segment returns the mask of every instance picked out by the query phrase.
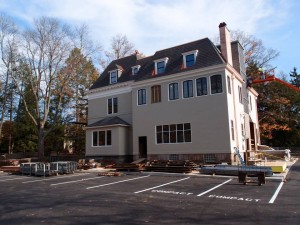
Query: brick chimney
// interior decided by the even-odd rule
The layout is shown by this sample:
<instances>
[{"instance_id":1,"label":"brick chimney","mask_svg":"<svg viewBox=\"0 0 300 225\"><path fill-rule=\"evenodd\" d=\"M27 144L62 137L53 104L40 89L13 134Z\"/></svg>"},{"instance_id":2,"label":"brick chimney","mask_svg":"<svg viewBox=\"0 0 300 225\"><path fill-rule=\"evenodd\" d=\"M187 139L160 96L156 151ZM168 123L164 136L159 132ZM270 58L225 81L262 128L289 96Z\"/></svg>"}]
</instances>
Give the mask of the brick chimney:
<instances>
[{"instance_id":1,"label":"brick chimney","mask_svg":"<svg viewBox=\"0 0 300 225\"><path fill-rule=\"evenodd\" d=\"M221 22L219 26L220 37L221 53L222 55L225 59L230 65L233 65L232 58L231 42L230 37L230 32L227 27L225 22Z\"/></svg>"}]
</instances>

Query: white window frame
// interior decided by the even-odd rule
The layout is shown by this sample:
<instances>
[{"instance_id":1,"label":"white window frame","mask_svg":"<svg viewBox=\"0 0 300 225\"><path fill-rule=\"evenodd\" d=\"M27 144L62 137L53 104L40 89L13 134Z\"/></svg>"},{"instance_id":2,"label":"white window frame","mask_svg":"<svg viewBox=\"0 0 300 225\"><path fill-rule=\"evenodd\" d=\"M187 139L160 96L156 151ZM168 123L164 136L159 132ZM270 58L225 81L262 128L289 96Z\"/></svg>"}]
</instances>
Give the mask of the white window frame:
<instances>
[{"instance_id":1,"label":"white window frame","mask_svg":"<svg viewBox=\"0 0 300 225\"><path fill-rule=\"evenodd\" d=\"M111 147L112 145L112 130L108 129L110 130L96 130L92 131L92 137L91 146L94 147ZM105 138L104 136L105 142L105 144L103 145L99 145L99 133L101 132L105 132ZM107 132L110 131L110 145L107 144ZM94 133L97 132L97 145L94 145Z\"/></svg>"},{"instance_id":2,"label":"white window frame","mask_svg":"<svg viewBox=\"0 0 300 225\"><path fill-rule=\"evenodd\" d=\"M140 88L142 89L138 89L137 92L137 104L138 106L142 106L147 104L147 89L145 88ZM139 104L139 91L142 91L140 90L145 90L145 103Z\"/></svg>"},{"instance_id":3,"label":"white window frame","mask_svg":"<svg viewBox=\"0 0 300 225\"><path fill-rule=\"evenodd\" d=\"M154 63L155 75L158 75L157 64L161 62L164 62L164 70L166 70L166 66L169 59L168 57L164 57L166 58L157 59L159 60L154 60Z\"/></svg>"},{"instance_id":4,"label":"white window frame","mask_svg":"<svg viewBox=\"0 0 300 225\"><path fill-rule=\"evenodd\" d=\"M198 50L192 50L194 51L190 51L188 52L182 53L183 57L183 67L186 68L187 68L186 60L186 56L193 54L194 54L194 61L196 64L196 59L198 54Z\"/></svg>"},{"instance_id":5,"label":"white window frame","mask_svg":"<svg viewBox=\"0 0 300 225\"><path fill-rule=\"evenodd\" d=\"M224 85L223 76L220 74L215 74L210 76L209 77L210 94L212 95L219 94L223 94L224 92ZM215 76L220 76L221 78L222 91L220 92L218 92L212 93L212 85L211 78Z\"/></svg>"},{"instance_id":6,"label":"white window frame","mask_svg":"<svg viewBox=\"0 0 300 225\"><path fill-rule=\"evenodd\" d=\"M178 82L171 82L173 83L169 83L168 86L168 100L171 101L175 101L180 99L180 87ZM170 85L172 84L177 84L177 86L178 98L170 99Z\"/></svg>"},{"instance_id":7,"label":"white window frame","mask_svg":"<svg viewBox=\"0 0 300 225\"><path fill-rule=\"evenodd\" d=\"M109 82L110 84L114 84L118 83L118 80L121 75L122 71L123 70L117 69L109 71L109 75L110 73L109 78L110 76ZM115 71L116 73L116 82L112 82L112 78L111 80L112 75Z\"/></svg>"},{"instance_id":8,"label":"white window frame","mask_svg":"<svg viewBox=\"0 0 300 225\"><path fill-rule=\"evenodd\" d=\"M199 77L195 79L195 96L198 97L208 96L209 94L209 81L208 77L204 76L203 77ZM198 91L197 80L200 79L204 79L202 78L206 78L206 94L200 95L198 95Z\"/></svg>"},{"instance_id":9,"label":"white window frame","mask_svg":"<svg viewBox=\"0 0 300 225\"><path fill-rule=\"evenodd\" d=\"M139 65L135 65L137 66L133 66L132 69L132 75L137 75L138 72L141 66ZM135 69L137 69L137 73L134 73Z\"/></svg>"},{"instance_id":10,"label":"white window frame","mask_svg":"<svg viewBox=\"0 0 300 225\"><path fill-rule=\"evenodd\" d=\"M194 98L195 97L195 93L194 80L192 79L188 79L183 81L182 82L182 99L187 99ZM184 82L186 82L187 81L192 81L192 90L193 88L192 92L193 96L189 97L184 97Z\"/></svg>"},{"instance_id":11,"label":"white window frame","mask_svg":"<svg viewBox=\"0 0 300 225\"><path fill-rule=\"evenodd\" d=\"M107 115L117 114L119 110L118 103L119 105L118 98L119 97L111 97L113 98L109 98L107 100ZM112 103L112 113L109 113L109 100L111 99ZM114 99L117 99L117 112L113 112L115 111L114 103Z\"/></svg>"}]
</instances>

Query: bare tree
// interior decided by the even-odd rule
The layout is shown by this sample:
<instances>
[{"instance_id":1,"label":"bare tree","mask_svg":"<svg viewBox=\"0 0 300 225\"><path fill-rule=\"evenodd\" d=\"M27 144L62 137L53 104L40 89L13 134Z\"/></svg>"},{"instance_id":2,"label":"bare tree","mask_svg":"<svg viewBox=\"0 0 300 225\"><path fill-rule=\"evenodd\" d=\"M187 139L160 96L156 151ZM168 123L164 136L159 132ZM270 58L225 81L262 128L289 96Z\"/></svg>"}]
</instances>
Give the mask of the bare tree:
<instances>
[{"instance_id":1,"label":"bare tree","mask_svg":"<svg viewBox=\"0 0 300 225\"><path fill-rule=\"evenodd\" d=\"M23 47L22 52L25 53L23 58L24 62L30 69L29 73L24 74L21 70L14 73L13 79L14 79L25 107L26 111L35 125L37 130L38 138L38 153L40 157L44 156L44 139L54 126L53 126L58 120L62 110L62 102L65 94L63 85L66 85L67 82L61 83L59 72L62 67L64 62L70 51L72 44L69 34L69 28L65 25L61 24L58 20L52 18L42 17L42 18L35 20L33 28L25 31L23 35ZM23 83L29 84L33 98L28 99L22 88ZM50 112L52 117L52 124L49 124L47 130L45 126L47 122L49 123L49 116ZM34 102L35 107L33 113L28 107L29 103L31 104ZM61 89L57 90L59 86Z\"/></svg>"},{"instance_id":2,"label":"bare tree","mask_svg":"<svg viewBox=\"0 0 300 225\"><path fill-rule=\"evenodd\" d=\"M1 56L0 67L0 104L1 112L0 119L1 117L0 124L0 136L1 138L2 129L7 112L10 111L10 120L12 120L12 108L12 81L11 77L12 73L12 66L15 60L17 54L18 42L18 31L15 24L12 19L4 14L0 14L0 52ZM9 153L11 153L12 149L9 149ZM8 105L9 100L11 103Z\"/></svg>"},{"instance_id":3,"label":"bare tree","mask_svg":"<svg viewBox=\"0 0 300 225\"><path fill-rule=\"evenodd\" d=\"M118 34L112 38L111 41L111 50L109 51L105 51L105 55L106 59L105 60L101 60L101 64L104 69L111 61L130 55L134 52L134 44L131 43L128 39L126 35Z\"/></svg>"},{"instance_id":4,"label":"bare tree","mask_svg":"<svg viewBox=\"0 0 300 225\"><path fill-rule=\"evenodd\" d=\"M270 64L272 60L279 56L279 52L277 50L270 48L266 48L261 40L250 34L240 30L233 30L229 33L231 33L231 41L233 41L237 40L240 42L244 49L245 61L247 67L252 64L256 64L254 65L259 68L271 69L272 65ZM214 38L216 44L219 44L219 37L215 37L217 38Z\"/></svg>"},{"instance_id":5,"label":"bare tree","mask_svg":"<svg viewBox=\"0 0 300 225\"><path fill-rule=\"evenodd\" d=\"M75 27L72 33L72 38L74 46L74 50L76 48L80 50L83 55L88 58L91 58L93 61L98 60L102 51L102 47L99 43L95 43L90 36L90 33L88 25L84 24L80 24L82 25Z\"/></svg>"}]
</instances>

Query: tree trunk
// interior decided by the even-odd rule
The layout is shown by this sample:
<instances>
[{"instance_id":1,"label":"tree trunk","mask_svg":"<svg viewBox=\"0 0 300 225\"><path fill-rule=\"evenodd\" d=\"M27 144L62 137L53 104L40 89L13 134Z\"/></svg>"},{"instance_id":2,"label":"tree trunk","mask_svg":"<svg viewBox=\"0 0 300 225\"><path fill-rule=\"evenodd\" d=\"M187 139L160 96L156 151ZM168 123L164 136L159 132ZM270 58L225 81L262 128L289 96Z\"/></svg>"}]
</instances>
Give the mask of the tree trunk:
<instances>
[{"instance_id":1,"label":"tree trunk","mask_svg":"<svg viewBox=\"0 0 300 225\"><path fill-rule=\"evenodd\" d=\"M38 156L39 158L43 158L44 156L44 144L45 136L44 127L39 127L38 130Z\"/></svg>"}]
</instances>

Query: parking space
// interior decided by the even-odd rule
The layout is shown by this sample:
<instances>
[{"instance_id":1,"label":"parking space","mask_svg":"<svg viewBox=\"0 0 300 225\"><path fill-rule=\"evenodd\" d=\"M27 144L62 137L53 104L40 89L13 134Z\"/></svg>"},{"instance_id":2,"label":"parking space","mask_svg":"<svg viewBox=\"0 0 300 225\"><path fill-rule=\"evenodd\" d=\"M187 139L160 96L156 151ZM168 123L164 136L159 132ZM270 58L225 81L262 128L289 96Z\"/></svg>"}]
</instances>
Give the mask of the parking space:
<instances>
[{"instance_id":1,"label":"parking space","mask_svg":"<svg viewBox=\"0 0 300 225\"><path fill-rule=\"evenodd\" d=\"M47 177L22 176L16 175L1 175L0 180L2 187L8 186L11 187L15 185L24 189L28 188L32 191L46 185L49 190L56 188L63 191L72 189L83 193L95 192L93 193L105 192L117 194L123 193L135 195L152 196L164 196L164 198L189 198L199 202L208 200L213 198L220 201L242 201L246 204L251 203L269 203L281 182L277 179L272 180L268 180L267 184L262 187L255 183L246 185L239 184L236 177L221 177L199 176L189 176L185 175L179 176L154 176L146 174L142 175L128 175L117 177L111 177L99 176L95 173L77 173L73 174ZM272 203L276 200L275 198Z\"/></svg>"},{"instance_id":2,"label":"parking space","mask_svg":"<svg viewBox=\"0 0 300 225\"><path fill-rule=\"evenodd\" d=\"M25 176L0 174L0 198L1 204L0 209L2 216L1 223L6 224L16 222L16 218L26 218L25 224L74 224L76 218L76 223L85 224L84 218L89 218L88 224L93 222L97 224L97 218L101 217L108 224L149 224L194 224L198 224L197 218L205 220L215 218L225 214L233 215L237 213L245 216L262 211L278 219L276 212L279 206L281 211L286 210L280 204L284 196L281 192L281 188L285 190L286 195L291 193L286 191L290 188L289 183L284 184L280 179L268 179L266 185L258 186L256 182L245 185L239 183L236 177L182 175L168 175L162 174L158 175L143 173L112 177L100 176L96 173L84 172L72 174L46 177ZM157 214L161 219L160 223L156 222ZM230 221L222 224L235 224ZM180 215L181 219L173 217ZM275 218L273 224L277 223Z\"/></svg>"}]
</instances>

